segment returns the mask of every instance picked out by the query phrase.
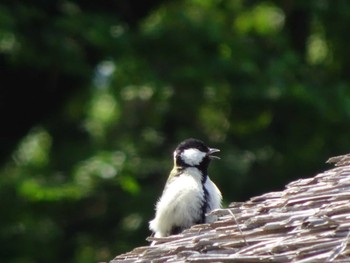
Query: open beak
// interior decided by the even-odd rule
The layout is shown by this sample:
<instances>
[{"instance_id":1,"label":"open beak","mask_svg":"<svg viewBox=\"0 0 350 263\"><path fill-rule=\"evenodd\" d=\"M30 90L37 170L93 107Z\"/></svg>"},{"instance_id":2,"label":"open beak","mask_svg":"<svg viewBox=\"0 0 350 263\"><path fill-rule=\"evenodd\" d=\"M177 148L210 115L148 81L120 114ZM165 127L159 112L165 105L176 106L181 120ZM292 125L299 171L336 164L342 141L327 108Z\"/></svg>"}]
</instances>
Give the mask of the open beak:
<instances>
[{"instance_id":1,"label":"open beak","mask_svg":"<svg viewBox=\"0 0 350 263\"><path fill-rule=\"evenodd\" d=\"M213 148L209 148L209 152L208 150L207 156L211 159L220 159L220 157L213 155L212 154L219 152L221 151L218 149Z\"/></svg>"}]
</instances>

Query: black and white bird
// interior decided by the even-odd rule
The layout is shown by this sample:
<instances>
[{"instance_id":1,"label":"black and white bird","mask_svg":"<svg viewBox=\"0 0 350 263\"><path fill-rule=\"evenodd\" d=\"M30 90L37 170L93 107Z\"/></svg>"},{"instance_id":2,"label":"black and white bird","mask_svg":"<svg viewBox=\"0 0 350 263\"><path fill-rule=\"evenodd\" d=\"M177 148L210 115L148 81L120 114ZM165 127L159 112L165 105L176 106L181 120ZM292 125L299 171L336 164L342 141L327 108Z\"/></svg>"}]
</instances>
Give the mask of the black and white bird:
<instances>
[{"instance_id":1,"label":"black and white bird","mask_svg":"<svg viewBox=\"0 0 350 263\"><path fill-rule=\"evenodd\" d=\"M211 159L220 158L211 154L219 152L220 150L208 147L202 141L195 139L187 139L179 144L173 153L174 161L174 166L167 181L161 197L157 203L155 218L149 222L149 229L154 232L154 237L163 237L179 233L195 224L210 222L214 220L213 218L205 215L213 210L221 207L222 196L220 191L214 183L210 179L208 175L208 167Z\"/></svg>"}]
</instances>

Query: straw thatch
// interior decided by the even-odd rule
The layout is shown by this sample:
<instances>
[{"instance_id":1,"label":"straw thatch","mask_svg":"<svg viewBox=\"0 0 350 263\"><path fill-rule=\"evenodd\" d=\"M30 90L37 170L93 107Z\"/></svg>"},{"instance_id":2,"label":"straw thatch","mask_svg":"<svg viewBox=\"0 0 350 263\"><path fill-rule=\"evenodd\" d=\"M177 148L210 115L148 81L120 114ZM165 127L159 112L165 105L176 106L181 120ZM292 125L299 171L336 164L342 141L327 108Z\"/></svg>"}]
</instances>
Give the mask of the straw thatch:
<instances>
[{"instance_id":1,"label":"straw thatch","mask_svg":"<svg viewBox=\"0 0 350 263\"><path fill-rule=\"evenodd\" d=\"M218 220L211 224L196 225L180 234L164 238L150 239L158 241L157 245L137 248L130 252L116 257L111 263L128 262L299 262L350 262L350 154L332 158L327 162L335 162L336 168L321 173L312 178L297 180L287 185L285 191L268 193L254 198L244 203L233 203L226 209L217 210L212 212L218 216Z\"/></svg>"}]
</instances>

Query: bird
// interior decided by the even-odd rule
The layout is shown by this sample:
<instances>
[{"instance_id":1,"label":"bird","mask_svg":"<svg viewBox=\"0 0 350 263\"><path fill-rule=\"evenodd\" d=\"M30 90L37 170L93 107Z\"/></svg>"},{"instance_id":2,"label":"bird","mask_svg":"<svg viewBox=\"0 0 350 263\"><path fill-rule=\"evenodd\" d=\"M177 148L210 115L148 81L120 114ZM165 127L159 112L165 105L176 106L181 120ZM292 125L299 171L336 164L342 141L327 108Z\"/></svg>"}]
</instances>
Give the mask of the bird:
<instances>
[{"instance_id":1,"label":"bird","mask_svg":"<svg viewBox=\"0 0 350 263\"><path fill-rule=\"evenodd\" d=\"M190 138L183 141L178 145L173 153L174 165L166 182L163 192L156 205L156 210L154 219L149 222L149 229L154 232L154 237L165 237L171 235L178 234L196 224L215 222L215 216L207 216L208 213L215 209L221 208L222 199L222 195L219 189L211 180L208 175L208 168L209 164L212 159L221 159L213 154L221 151L220 150L206 146L201 140ZM151 244L155 245L155 241Z\"/></svg>"}]
</instances>

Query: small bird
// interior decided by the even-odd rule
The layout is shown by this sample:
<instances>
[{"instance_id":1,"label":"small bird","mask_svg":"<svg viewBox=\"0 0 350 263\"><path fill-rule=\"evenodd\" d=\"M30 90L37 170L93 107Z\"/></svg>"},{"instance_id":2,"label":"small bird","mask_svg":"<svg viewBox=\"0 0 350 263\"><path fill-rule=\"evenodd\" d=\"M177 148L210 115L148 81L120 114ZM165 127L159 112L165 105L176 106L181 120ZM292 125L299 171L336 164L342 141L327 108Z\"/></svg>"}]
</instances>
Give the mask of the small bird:
<instances>
[{"instance_id":1,"label":"small bird","mask_svg":"<svg viewBox=\"0 0 350 263\"><path fill-rule=\"evenodd\" d=\"M202 141L191 138L180 143L175 150L173 154L174 162L174 166L165 185L162 195L156 205L156 214L154 219L148 223L150 230L154 232L154 237L163 237L179 233L195 224L212 222L215 218L206 216L206 214L213 210L221 207L222 196L220 191L214 183L210 179L208 175L208 167L211 159L221 159L213 154L221 150L207 147Z\"/></svg>"}]
</instances>

